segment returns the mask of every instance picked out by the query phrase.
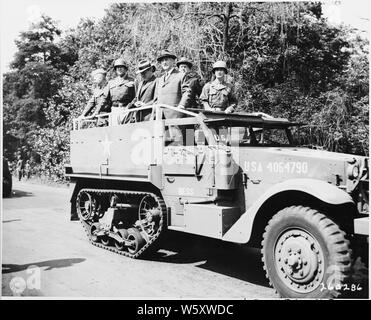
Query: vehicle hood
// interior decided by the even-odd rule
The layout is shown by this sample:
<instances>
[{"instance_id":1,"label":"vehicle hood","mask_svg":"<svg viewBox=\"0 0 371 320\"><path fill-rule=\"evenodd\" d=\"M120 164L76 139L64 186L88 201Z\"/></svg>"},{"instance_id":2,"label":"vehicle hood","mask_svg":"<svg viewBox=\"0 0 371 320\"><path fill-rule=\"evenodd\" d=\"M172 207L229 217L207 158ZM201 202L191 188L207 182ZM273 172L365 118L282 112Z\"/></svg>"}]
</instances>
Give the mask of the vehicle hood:
<instances>
[{"instance_id":1,"label":"vehicle hood","mask_svg":"<svg viewBox=\"0 0 371 320\"><path fill-rule=\"evenodd\" d=\"M259 182L276 183L289 179L302 178L309 178L321 180L342 187L347 188L347 184L349 185L348 177L349 167L358 164L361 169L366 165L365 157L353 155L306 148L284 147L241 147L231 152L235 154L234 158L240 167L250 180Z\"/></svg>"}]
</instances>

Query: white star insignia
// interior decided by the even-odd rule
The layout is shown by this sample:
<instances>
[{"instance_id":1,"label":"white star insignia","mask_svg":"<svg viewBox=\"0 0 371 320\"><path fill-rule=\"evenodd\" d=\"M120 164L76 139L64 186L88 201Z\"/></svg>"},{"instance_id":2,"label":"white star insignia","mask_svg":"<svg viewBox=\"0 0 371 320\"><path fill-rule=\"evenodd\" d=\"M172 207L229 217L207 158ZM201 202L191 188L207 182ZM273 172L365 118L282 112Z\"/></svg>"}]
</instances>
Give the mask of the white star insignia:
<instances>
[{"instance_id":1,"label":"white star insignia","mask_svg":"<svg viewBox=\"0 0 371 320\"><path fill-rule=\"evenodd\" d=\"M106 157L110 157L110 147L113 142L113 141L108 140L108 136L106 134L105 136L105 140L101 142L103 145L104 151L103 149L103 154L106 155L108 156Z\"/></svg>"}]
</instances>

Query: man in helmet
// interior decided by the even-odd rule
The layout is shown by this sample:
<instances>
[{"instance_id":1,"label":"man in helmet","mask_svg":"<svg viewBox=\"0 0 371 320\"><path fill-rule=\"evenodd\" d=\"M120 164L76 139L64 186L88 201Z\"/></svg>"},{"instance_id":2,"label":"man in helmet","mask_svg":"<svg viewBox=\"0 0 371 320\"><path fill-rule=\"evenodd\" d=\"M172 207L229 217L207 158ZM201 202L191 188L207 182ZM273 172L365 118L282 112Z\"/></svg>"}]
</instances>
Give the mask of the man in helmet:
<instances>
[{"instance_id":1,"label":"man in helmet","mask_svg":"<svg viewBox=\"0 0 371 320\"><path fill-rule=\"evenodd\" d=\"M112 80L108 81L108 97L107 97L110 110L112 114L116 114L112 118L115 124L117 124L121 122L122 111L124 111L129 103L134 99L135 93L134 80L128 76L128 67L124 60L125 59L120 58L114 61L114 69L117 75L117 77Z\"/></svg>"},{"instance_id":2,"label":"man in helmet","mask_svg":"<svg viewBox=\"0 0 371 320\"><path fill-rule=\"evenodd\" d=\"M181 73L185 74L185 78L188 83L189 83L190 91L190 95L189 108L198 108L199 106L199 97L202 91L203 86L204 84L200 76L196 72L192 71L193 63L188 59L184 57L182 57L182 58L178 60L176 64L178 68Z\"/></svg>"},{"instance_id":3,"label":"man in helmet","mask_svg":"<svg viewBox=\"0 0 371 320\"><path fill-rule=\"evenodd\" d=\"M101 112L108 112L108 104L107 100L108 92L106 76L106 71L103 69L97 69L92 72L93 86L93 95L82 112L81 117L83 117Z\"/></svg>"},{"instance_id":4,"label":"man in helmet","mask_svg":"<svg viewBox=\"0 0 371 320\"><path fill-rule=\"evenodd\" d=\"M157 103L161 104L165 104L182 109L189 107L189 103L191 91L185 77L185 75L175 68L175 64L176 56L172 53L167 50L163 50L157 60L160 64L164 72L164 73L158 80L158 84L156 87L156 97ZM166 109L164 111L164 118L178 118L183 116L183 114L174 110Z\"/></svg>"},{"instance_id":5,"label":"man in helmet","mask_svg":"<svg viewBox=\"0 0 371 320\"><path fill-rule=\"evenodd\" d=\"M203 88L200 99L203 104L205 110L222 111L226 113L230 113L234 111L236 107L237 103L233 90L233 86L229 83L226 82L225 78L228 72L226 64L224 61L218 61L214 63L212 71L215 77L215 80L207 83Z\"/></svg>"}]
</instances>

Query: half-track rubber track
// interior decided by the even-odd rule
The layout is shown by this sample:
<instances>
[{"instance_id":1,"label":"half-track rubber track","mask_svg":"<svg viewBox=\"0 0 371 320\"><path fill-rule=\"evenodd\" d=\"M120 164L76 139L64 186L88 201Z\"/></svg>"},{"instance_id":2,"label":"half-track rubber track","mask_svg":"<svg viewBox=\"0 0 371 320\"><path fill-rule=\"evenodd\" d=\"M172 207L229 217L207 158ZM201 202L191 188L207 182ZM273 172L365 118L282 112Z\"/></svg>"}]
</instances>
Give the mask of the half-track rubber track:
<instances>
[{"instance_id":1,"label":"half-track rubber track","mask_svg":"<svg viewBox=\"0 0 371 320\"><path fill-rule=\"evenodd\" d=\"M166 207L165 203L162 198L155 194L154 193L137 191L116 190L112 189L97 189L83 188L78 192L87 192L87 193L100 195L105 194L123 194L125 195L142 197L149 195L153 197L157 202L159 206L161 211L161 215L158 228L156 234L153 235L139 251L134 254L129 253L128 251L124 251L120 250L113 246L107 246L103 244L92 240L91 232L90 232L93 221L85 221L80 217L80 221L85 231L90 242L94 245L100 248L131 258L135 259L140 257L148 249L156 242L164 230L166 222Z\"/></svg>"}]
</instances>

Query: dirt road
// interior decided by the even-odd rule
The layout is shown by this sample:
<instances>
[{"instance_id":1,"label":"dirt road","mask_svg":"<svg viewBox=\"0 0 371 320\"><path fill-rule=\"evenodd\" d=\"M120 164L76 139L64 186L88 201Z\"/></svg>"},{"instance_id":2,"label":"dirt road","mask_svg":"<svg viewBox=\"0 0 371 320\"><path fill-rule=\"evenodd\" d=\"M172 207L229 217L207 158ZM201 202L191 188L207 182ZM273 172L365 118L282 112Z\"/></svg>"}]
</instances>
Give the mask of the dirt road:
<instances>
[{"instance_id":1,"label":"dirt road","mask_svg":"<svg viewBox=\"0 0 371 320\"><path fill-rule=\"evenodd\" d=\"M151 259L133 260L93 246L87 241L80 222L69 222L69 210L68 189L45 186L22 182L15 182L13 198L3 199L2 272L2 296L11 296L15 294L25 296L74 297L172 298L238 298L255 299L276 298L274 291L269 287L262 270L261 257L258 251L185 234L173 233L169 235L169 240Z\"/></svg>"}]
</instances>

